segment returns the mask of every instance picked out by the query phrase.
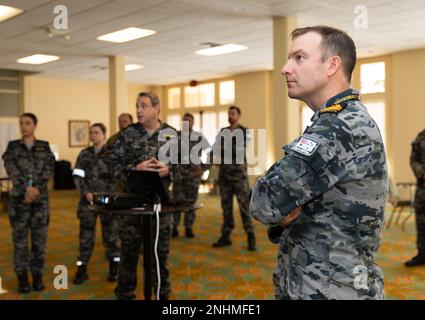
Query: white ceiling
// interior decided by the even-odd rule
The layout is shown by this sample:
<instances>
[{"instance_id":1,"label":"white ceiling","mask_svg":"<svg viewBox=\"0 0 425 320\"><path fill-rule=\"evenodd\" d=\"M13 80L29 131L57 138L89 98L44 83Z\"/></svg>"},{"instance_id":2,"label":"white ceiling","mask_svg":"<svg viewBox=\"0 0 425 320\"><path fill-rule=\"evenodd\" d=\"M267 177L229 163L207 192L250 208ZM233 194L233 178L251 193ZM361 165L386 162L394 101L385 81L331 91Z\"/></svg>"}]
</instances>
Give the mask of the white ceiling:
<instances>
[{"instance_id":1,"label":"white ceiling","mask_svg":"<svg viewBox=\"0 0 425 320\"><path fill-rule=\"evenodd\" d=\"M126 55L128 63L144 64L145 69L126 73L128 81L133 83L154 84L164 84L218 77L249 71L272 69L273 62L272 37L272 17L294 15L298 17L300 26L323 24L334 26L345 30L355 39L359 57L374 56L408 49L425 47L425 0L229 0L30 0L0 0L0 4L13 6L26 10L23 14L0 24L0 68L41 72L47 76L83 79L108 80L108 55ZM131 26L157 30L157 35L122 44L114 44L96 40L98 36ZM51 26L55 17L52 9L57 5L65 5L69 12L70 39L66 40L62 37L49 38L45 29ZM246 51L213 57L195 56L194 51L204 48L203 42L243 44L250 48ZM16 59L36 53L61 55L61 60L37 66L17 64ZM356 30L353 25L355 14L353 10L357 4L365 5L368 11L368 30Z\"/></svg>"}]
</instances>

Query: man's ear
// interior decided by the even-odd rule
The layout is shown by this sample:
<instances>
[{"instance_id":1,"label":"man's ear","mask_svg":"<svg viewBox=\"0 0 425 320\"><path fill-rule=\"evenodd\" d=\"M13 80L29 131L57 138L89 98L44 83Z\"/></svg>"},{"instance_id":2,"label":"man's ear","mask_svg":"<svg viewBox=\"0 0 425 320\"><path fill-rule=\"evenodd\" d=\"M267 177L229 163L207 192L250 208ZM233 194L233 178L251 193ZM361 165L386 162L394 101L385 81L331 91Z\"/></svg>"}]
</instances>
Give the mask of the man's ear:
<instances>
[{"instance_id":1,"label":"man's ear","mask_svg":"<svg viewBox=\"0 0 425 320\"><path fill-rule=\"evenodd\" d=\"M160 114L161 108L159 104L155 106L156 109L158 114Z\"/></svg>"},{"instance_id":2,"label":"man's ear","mask_svg":"<svg viewBox=\"0 0 425 320\"><path fill-rule=\"evenodd\" d=\"M342 62L340 57L338 56L334 56L329 59L328 72L328 76L331 77L340 70L342 66Z\"/></svg>"}]
</instances>

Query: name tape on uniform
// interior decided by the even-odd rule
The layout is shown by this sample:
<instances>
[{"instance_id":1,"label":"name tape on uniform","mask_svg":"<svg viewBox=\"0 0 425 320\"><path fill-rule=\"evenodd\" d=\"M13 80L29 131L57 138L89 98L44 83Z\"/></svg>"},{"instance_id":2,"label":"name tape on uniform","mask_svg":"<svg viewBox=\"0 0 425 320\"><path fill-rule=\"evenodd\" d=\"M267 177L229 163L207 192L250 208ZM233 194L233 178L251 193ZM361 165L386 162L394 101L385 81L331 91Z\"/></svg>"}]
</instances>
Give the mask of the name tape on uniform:
<instances>
[{"instance_id":1,"label":"name tape on uniform","mask_svg":"<svg viewBox=\"0 0 425 320\"><path fill-rule=\"evenodd\" d=\"M291 149L306 156L311 156L317 149L319 145L319 143L315 141L308 138L302 136L296 144L291 147Z\"/></svg>"}]
</instances>

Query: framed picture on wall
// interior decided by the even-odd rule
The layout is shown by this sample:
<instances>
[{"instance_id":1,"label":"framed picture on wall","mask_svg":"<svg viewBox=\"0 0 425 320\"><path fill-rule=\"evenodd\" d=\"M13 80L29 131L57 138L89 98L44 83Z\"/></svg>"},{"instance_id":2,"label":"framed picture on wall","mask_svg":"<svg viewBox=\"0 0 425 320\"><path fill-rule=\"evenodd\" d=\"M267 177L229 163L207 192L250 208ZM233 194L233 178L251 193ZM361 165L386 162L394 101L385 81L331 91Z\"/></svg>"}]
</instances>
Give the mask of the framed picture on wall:
<instances>
[{"instance_id":1,"label":"framed picture on wall","mask_svg":"<svg viewBox=\"0 0 425 320\"><path fill-rule=\"evenodd\" d=\"M90 121L86 120L69 120L68 124L69 130L69 147L85 147L89 146L90 142L89 139L89 135Z\"/></svg>"}]
</instances>

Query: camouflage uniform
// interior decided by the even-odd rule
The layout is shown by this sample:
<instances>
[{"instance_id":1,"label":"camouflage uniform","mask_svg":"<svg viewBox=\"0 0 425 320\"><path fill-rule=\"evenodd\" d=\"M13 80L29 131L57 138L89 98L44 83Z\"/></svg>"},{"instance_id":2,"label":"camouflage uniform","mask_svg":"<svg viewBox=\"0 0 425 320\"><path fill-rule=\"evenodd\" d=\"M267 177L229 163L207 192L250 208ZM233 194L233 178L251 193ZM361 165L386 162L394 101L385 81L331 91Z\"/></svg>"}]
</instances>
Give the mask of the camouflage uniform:
<instances>
[{"instance_id":1,"label":"camouflage uniform","mask_svg":"<svg viewBox=\"0 0 425 320\"><path fill-rule=\"evenodd\" d=\"M106 252L106 256L110 261L120 256L118 228L117 218L113 214L93 212L88 209L89 203L86 198L86 193L103 192L108 192L112 191L112 176L109 170L106 147L103 147L97 154L92 146L81 151L78 157L73 174L76 185L80 192L80 199L77 210L77 216L80 221L79 246L79 255L78 260L85 264L88 263L94 248L97 217L99 214L102 227L102 237Z\"/></svg>"},{"instance_id":2,"label":"camouflage uniform","mask_svg":"<svg viewBox=\"0 0 425 320\"><path fill-rule=\"evenodd\" d=\"M120 180L113 179L112 182L112 190L116 191L121 193L124 192L125 187L122 181ZM106 148L110 150L114 144L115 144L119 137L123 129L113 135L109 137L107 141L106 142Z\"/></svg>"},{"instance_id":3,"label":"camouflage uniform","mask_svg":"<svg viewBox=\"0 0 425 320\"><path fill-rule=\"evenodd\" d=\"M106 147L109 148L117 141L121 132L122 131L119 131L113 135L109 137L106 143Z\"/></svg>"},{"instance_id":4,"label":"camouflage uniform","mask_svg":"<svg viewBox=\"0 0 425 320\"><path fill-rule=\"evenodd\" d=\"M246 150L248 141L247 128L240 126L231 131L233 134L239 131L243 136L243 144L237 145L237 138L232 138L231 143L221 136L226 131L230 132L230 127L222 128L212 148L213 155L220 154L219 184L219 188L223 213L223 223L221 231L223 235L228 236L232 231L234 227L233 208L233 196L236 196L239 206L244 229L249 234L254 234L254 229L249 211L249 198L250 190L247 171ZM230 154L229 150L233 151Z\"/></svg>"},{"instance_id":5,"label":"camouflage uniform","mask_svg":"<svg viewBox=\"0 0 425 320\"><path fill-rule=\"evenodd\" d=\"M190 154L195 146L199 143L204 143L203 148L204 150L210 147L202 133L190 130L188 133L190 135L188 147L186 151L186 158L180 160L181 166L181 174L179 179L173 182L173 198L188 201L196 201L198 197L198 193L201 177L197 177L195 174L198 170L202 170L201 153L198 154L195 162L194 159L190 159ZM186 229L192 229L195 219L195 209L191 209L185 212L184 221L184 225ZM175 229L180 224L181 212L177 212L173 214L173 225ZM178 132L180 142L181 140L182 132Z\"/></svg>"},{"instance_id":6,"label":"camouflage uniform","mask_svg":"<svg viewBox=\"0 0 425 320\"><path fill-rule=\"evenodd\" d=\"M176 131L171 127L165 123L161 123L160 128L150 136L147 130L141 124L137 123L129 126L120 135L117 141L110 149L111 164L116 175L125 185L125 178L124 171L127 169L134 169L138 163L148 160L153 157L158 158L159 150L167 141L160 141L159 137L161 136L168 141L167 134L163 134L161 131L166 129L174 131L174 137L171 133L168 138L177 139ZM143 241L143 223L141 215L124 214L119 218L120 230L120 236L122 243L121 261L120 266L118 284L116 291L117 296L123 295L131 293L135 290L137 283L137 268L139 251ZM160 294L163 299L168 298L171 292L167 262L171 232L172 215L168 214L161 214L160 219L160 231L159 236L158 251L161 282ZM179 165L170 165L170 176L161 179L167 190L171 179L178 176ZM157 282L156 269L153 268L154 287ZM153 222L153 226L156 226L156 220L154 216ZM153 230L153 238L155 235L155 230Z\"/></svg>"},{"instance_id":7,"label":"camouflage uniform","mask_svg":"<svg viewBox=\"0 0 425 320\"><path fill-rule=\"evenodd\" d=\"M294 209L298 207L302 208L301 215L281 232L275 241L279 241L278 266L273 276L276 299L384 299L382 270L375 263L376 254L380 245L387 194L387 168L383 142L377 125L367 112L366 108L359 100L357 91L349 89L330 99L312 118L313 124L306 129L302 136L284 147L286 156L273 165L253 188L250 206L253 216L266 225L275 226Z\"/></svg>"},{"instance_id":8,"label":"camouflage uniform","mask_svg":"<svg viewBox=\"0 0 425 320\"><path fill-rule=\"evenodd\" d=\"M416 217L417 239L417 247L420 252L425 252L425 129L417 136L415 140L412 144L412 151L411 155L410 160L411 167L417 179L417 187L415 197L415 211Z\"/></svg>"},{"instance_id":9,"label":"camouflage uniform","mask_svg":"<svg viewBox=\"0 0 425 320\"><path fill-rule=\"evenodd\" d=\"M13 184L13 188L11 194L11 202L9 212L9 217L12 230L14 249L14 270L18 275L27 272L29 267L33 275L42 275L45 258L45 248L46 244L50 210L48 198L48 180L53 176L54 172L55 159L47 141L35 140L33 145L29 150L22 139L9 142L6 152L3 154L4 166ZM23 204L27 187L31 185L39 190L40 194L39 198L31 204ZM29 253L28 242L28 236L29 230L31 233L31 253Z\"/></svg>"}]
</instances>

